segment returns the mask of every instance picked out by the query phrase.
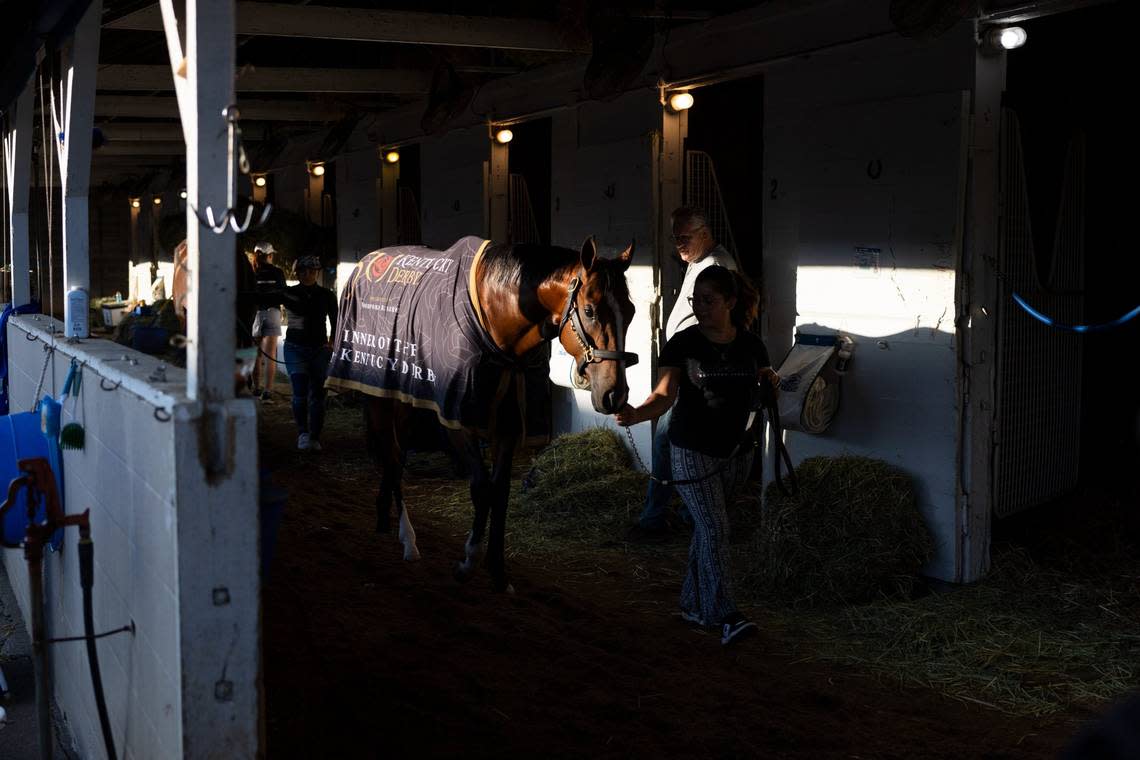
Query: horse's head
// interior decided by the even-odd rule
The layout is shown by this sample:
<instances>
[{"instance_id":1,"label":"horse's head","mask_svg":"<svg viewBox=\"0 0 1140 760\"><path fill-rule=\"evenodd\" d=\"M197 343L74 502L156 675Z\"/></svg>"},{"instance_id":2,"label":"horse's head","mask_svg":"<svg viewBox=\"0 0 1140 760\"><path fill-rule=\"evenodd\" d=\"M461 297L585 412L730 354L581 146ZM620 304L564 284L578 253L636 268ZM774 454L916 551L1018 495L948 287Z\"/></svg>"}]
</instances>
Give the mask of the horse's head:
<instances>
[{"instance_id":1,"label":"horse's head","mask_svg":"<svg viewBox=\"0 0 1140 760\"><path fill-rule=\"evenodd\" d=\"M590 237L582 246L579 265L566 283L566 300L558 322L558 336L564 348L576 361L574 380L578 388L590 390L592 403L596 411L605 414L615 413L626 403L628 394L625 370L637 362L637 355L625 352L625 335L636 311L626 286L625 273L631 263L634 247L633 243L614 260L601 259L594 242Z\"/></svg>"}]
</instances>

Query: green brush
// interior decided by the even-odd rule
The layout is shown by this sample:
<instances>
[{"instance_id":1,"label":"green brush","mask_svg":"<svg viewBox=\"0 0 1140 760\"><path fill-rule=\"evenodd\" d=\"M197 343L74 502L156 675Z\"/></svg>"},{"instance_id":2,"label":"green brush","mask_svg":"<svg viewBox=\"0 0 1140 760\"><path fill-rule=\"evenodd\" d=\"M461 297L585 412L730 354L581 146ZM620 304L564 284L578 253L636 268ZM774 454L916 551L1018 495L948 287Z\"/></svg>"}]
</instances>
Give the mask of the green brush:
<instances>
[{"instance_id":1,"label":"green brush","mask_svg":"<svg viewBox=\"0 0 1140 760\"><path fill-rule=\"evenodd\" d=\"M82 424L76 422L72 422L63 426L60 432L60 449L69 449L82 450L85 445L85 430ZM82 378L82 367L73 359L64 387L62 395L65 399L68 394L77 400L73 407L73 416L78 404L78 399Z\"/></svg>"}]
</instances>

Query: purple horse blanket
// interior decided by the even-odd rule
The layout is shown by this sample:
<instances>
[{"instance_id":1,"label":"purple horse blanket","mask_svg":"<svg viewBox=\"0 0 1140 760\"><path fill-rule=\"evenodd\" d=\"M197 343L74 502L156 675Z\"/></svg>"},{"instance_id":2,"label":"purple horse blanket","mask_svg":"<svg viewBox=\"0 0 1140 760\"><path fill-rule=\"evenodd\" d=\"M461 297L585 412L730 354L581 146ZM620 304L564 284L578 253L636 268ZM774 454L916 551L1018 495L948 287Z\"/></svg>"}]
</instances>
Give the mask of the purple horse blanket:
<instances>
[{"instance_id":1,"label":"purple horse blanket","mask_svg":"<svg viewBox=\"0 0 1140 760\"><path fill-rule=\"evenodd\" d=\"M420 246L391 247L370 253L359 262L343 289L326 387L394 399L434 411L440 423L449 429L467 428L492 433L499 405L509 398L518 405L528 442L541 442L550 432L549 346L545 343L520 360L504 354L493 342L485 328L475 286L475 273L489 242L476 237L465 237L443 252Z\"/></svg>"}]
</instances>

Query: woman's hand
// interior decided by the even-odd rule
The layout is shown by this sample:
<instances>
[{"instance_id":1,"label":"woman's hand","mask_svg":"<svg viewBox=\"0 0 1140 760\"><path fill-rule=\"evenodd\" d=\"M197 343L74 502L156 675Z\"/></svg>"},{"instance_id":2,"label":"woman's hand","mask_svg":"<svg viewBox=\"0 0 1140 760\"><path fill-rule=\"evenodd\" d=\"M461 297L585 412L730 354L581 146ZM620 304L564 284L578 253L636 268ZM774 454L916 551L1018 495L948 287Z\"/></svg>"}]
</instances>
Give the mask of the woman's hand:
<instances>
[{"instance_id":1,"label":"woman's hand","mask_svg":"<svg viewBox=\"0 0 1140 760\"><path fill-rule=\"evenodd\" d=\"M770 383L776 396L778 396L780 390L779 386L781 380L778 374L770 367L764 367L759 370L760 382L764 382L765 380Z\"/></svg>"},{"instance_id":2,"label":"woman's hand","mask_svg":"<svg viewBox=\"0 0 1140 760\"><path fill-rule=\"evenodd\" d=\"M618 412L613 415L616 424L623 427L627 427L642 421L639 417L637 410L633 408L630 404L626 403Z\"/></svg>"}]
</instances>

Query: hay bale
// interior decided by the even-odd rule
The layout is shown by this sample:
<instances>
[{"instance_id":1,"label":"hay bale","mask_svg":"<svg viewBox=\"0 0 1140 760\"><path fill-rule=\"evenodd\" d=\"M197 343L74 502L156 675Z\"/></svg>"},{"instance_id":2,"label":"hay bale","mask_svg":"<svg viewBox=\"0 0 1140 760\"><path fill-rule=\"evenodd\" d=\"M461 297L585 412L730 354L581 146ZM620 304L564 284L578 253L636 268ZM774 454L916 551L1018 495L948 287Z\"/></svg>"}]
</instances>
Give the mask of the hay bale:
<instances>
[{"instance_id":1,"label":"hay bale","mask_svg":"<svg viewBox=\"0 0 1140 760\"><path fill-rule=\"evenodd\" d=\"M907 592L921 567L933 555L933 542L918 511L913 487L908 475L882 461L856 456L808 458L795 469L800 489L796 496L784 496L771 483L766 492L760 526L746 544L742 582L759 586L762 592L776 600L797 605L847 604L865 601L885 594Z\"/></svg>"},{"instance_id":2,"label":"hay bale","mask_svg":"<svg viewBox=\"0 0 1140 760\"><path fill-rule=\"evenodd\" d=\"M644 498L647 476L632 469L630 457L623 441L612 429L600 427L581 432L559 436L534 457L531 469L524 478L519 500L520 511L546 521L551 520L569 523L588 522L596 527L598 519L626 521L631 505L639 508Z\"/></svg>"}]
</instances>

